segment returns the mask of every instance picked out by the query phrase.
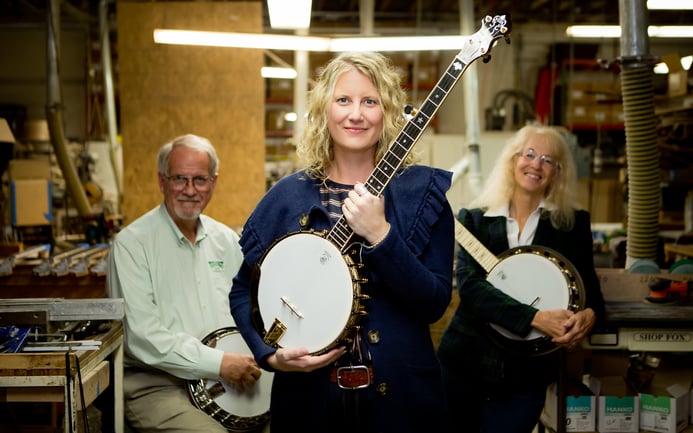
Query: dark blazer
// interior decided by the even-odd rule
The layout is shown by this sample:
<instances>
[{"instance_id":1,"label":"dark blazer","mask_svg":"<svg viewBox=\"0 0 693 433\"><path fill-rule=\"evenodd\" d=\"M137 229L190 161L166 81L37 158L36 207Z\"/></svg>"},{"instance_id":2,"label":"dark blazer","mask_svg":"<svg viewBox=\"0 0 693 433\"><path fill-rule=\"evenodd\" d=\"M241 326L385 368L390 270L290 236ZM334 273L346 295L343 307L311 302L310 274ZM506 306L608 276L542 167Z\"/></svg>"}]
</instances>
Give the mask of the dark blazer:
<instances>
[{"instance_id":1,"label":"dark blazer","mask_svg":"<svg viewBox=\"0 0 693 433\"><path fill-rule=\"evenodd\" d=\"M438 352L442 364L479 372L479 378L490 387L519 386L542 387L556 379L558 364L556 351L542 356L528 356L505 349L489 338L488 323L496 323L519 335L526 335L531 328L531 320L536 312L534 308L516 301L486 281L487 273L468 252L460 248L457 256L456 275L457 289L460 295L460 303L441 339ZM575 225L570 231L557 230L551 224L548 211L543 211L532 244L551 248L565 257L574 267L581 277L584 287L585 306L594 309L598 323L604 318L604 303L593 261L593 246L589 213L579 209L575 214ZM499 256L508 249L506 218L501 216L485 217L482 209L461 209L457 217L473 235L495 255Z\"/></svg>"},{"instance_id":2,"label":"dark blazer","mask_svg":"<svg viewBox=\"0 0 693 433\"><path fill-rule=\"evenodd\" d=\"M450 303L452 292L454 249L454 216L446 197L451 177L450 172L415 165L394 176L384 193L386 218L391 225L390 234L374 249L362 249L363 270L368 282L361 289L372 298L365 303L367 315L359 321L361 336L372 358L373 384L360 391L341 391L330 380L331 366L309 373L275 372L271 400L272 432L304 431L313 433L342 431L350 416L343 413L343 404L359 404L360 413L372 419L362 431L405 432L441 431L440 424L447 415L440 370L428 326L441 317ZM251 320L251 302L252 268L275 240L290 232L311 228L318 230L329 229L332 224L320 200L320 182L298 173L282 179L262 199L244 226L240 240L245 257L241 269L235 279L229 296L231 311L241 333L261 366L270 369L266 358L277 350L265 344Z\"/></svg>"}]
</instances>

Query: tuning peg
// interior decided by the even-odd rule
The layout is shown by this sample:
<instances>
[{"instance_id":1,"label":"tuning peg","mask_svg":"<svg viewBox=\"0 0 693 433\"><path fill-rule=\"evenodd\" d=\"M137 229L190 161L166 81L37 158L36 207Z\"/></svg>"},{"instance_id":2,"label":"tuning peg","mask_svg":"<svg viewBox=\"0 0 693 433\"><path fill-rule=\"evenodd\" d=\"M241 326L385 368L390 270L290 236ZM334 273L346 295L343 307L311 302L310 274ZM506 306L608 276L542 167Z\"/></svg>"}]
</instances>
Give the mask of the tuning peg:
<instances>
[{"instance_id":1,"label":"tuning peg","mask_svg":"<svg viewBox=\"0 0 693 433\"><path fill-rule=\"evenodd\" d=\"M482 62L484 63L488 63L491 59L491 56L492 55L488 54L486 55L482 58Z\"/></svg>"}]
</instances>

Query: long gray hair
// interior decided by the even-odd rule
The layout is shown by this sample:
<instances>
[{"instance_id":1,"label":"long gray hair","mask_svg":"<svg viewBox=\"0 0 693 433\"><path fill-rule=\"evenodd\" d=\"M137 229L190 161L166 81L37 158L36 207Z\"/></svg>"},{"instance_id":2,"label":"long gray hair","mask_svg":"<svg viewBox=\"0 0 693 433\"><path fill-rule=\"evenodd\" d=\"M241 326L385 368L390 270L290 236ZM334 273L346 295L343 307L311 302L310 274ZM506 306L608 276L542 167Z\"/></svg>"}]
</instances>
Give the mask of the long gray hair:
<instances>
[{"instance_id":1,"label":"long gray hair","mask_svg":"<svg viewBox=\"0 0 693 433\"><path fill-rule=\"evenodd\" d=\"M551 222L554 227L560 229L571 229L574 223L574 210L581 208L576 199L577 179L576 167L570 150L561 130L555 127L538 125L529 125L520 129L508 142L503 149L489 175L480 195L468 205L472 208L489 208L493 209L508 205L515 189L514 169L516 161L524 146L532 138L539 137L549 146L551 156L557 164L552 182L546 190L544 199L548 208L552 210L551 215Z\"/></svg>"}]
</instances>

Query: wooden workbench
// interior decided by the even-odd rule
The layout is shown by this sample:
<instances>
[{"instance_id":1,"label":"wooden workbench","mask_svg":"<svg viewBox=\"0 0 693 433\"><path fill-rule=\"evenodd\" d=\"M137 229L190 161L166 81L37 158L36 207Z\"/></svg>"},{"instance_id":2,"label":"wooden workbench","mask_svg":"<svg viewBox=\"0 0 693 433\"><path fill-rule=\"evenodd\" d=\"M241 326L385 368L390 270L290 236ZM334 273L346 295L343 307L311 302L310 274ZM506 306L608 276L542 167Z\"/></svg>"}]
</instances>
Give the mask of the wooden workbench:
<instances>
[{"instance_id":1,"label":"wooden workbench","mask_svg":"<svg viewBox=\"0 0 693 433\"><path fill-rule=\"evenodd\" d=\"M113 402L114 428L116 433L123 433L123 401L122 397L123 383L123 333L121 321L113 321L108 331L92 338L101 341L100 349L84 351L0 354L0 399L9 402L52 402L65 403L64 432L77 433L78 412L84 410L106 389L110 387L114 394Z\"/></svg>"},{"instance_id":2,"label":"wooden workbench","mask_svg":"<svg viewBox=\"0 0 693 433\"><path fill-rule=\"evenodd\" d=\"M106 276L96 276L92 275L80 276L69 275L63 276L57 276L51 275L42 277L33 275L32 270L34 266L21 265L14 267L12 275L0 276L0 299L27 298L51 298L82 299L107 297Z\"/></svg>"},{"instance_id":3,"label":"wooden workbench","mask_svg":"<svg viewBox=\"0 0 693 433\"><path fill-rule=\"evenodd\" d=\"M674 260L678 258L693 258L693 244L684 244L668 243L664 245L665 256L666 260Z\"/></svg>"}]
</instances>

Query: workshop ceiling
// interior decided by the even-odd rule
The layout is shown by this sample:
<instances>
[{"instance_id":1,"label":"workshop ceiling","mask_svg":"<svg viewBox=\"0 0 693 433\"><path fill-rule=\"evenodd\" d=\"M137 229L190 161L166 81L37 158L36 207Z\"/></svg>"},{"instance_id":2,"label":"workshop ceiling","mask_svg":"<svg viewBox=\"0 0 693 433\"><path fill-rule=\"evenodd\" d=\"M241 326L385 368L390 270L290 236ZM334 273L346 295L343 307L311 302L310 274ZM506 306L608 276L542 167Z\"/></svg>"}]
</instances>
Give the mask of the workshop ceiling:
<instances>
[{"instance_id":1,"label":"workshop ceiling","mask_svg":"<svg viewBox=\"0 0 693 433\"><path fill-rule=\"evenodd\" d=\"M474 12L477 19L485 15L510 14L513 24L530 23L619 24L618 0L474 0ZM459 0L372 0L374 5L373 28L376 33L408 34L419 33L458 33L460 24ZM360 27L359 0L312 0L311 33L357 33ZM35 22L45 21L47 4L51 0L1 0L0 5L0 24ZM60 6L63 23L91 21L97 21L99 0L61 0ZM649 11L650 24L663 25L690 24L693 20L693 11ZM269 29L266 2L263 2L265 27ZM197 0L202 1L235 1L231 0ZM158 0L127 0L153 2Z\"/></svg>"}]
</instances>

